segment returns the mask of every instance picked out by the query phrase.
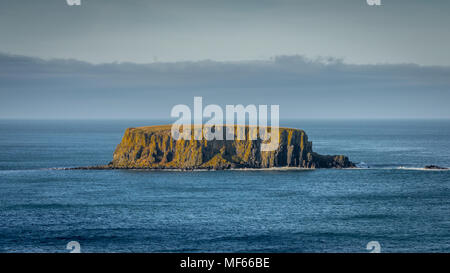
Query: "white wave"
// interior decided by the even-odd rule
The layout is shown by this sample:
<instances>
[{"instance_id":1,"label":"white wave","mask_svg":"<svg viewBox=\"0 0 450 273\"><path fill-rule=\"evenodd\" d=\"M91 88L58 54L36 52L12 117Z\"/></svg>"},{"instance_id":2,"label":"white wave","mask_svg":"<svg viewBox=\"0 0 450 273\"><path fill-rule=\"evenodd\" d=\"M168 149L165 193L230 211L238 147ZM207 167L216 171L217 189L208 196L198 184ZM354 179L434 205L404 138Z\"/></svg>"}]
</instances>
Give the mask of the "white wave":
<instances>
[{"instance_id":1,"label":"white wave","mask_svg":"<svg viewBox=\"0 0 450 273\"><path fill-rule=\"evenodd\" d=\"M226 170L237 171L309 171L314 170L316 169L297 167L272 167L270 168L240 168L228 169Z\"/></svg>"},{"instance_id":2,"label":"white wave","mask_svg":"<svg viewBox=\"0 0 450 273\"><path fill-rule=\"evenodd\" d=\"M431 169L423 167L413 167L397 166L399 165L393 166L371 166L363 162L359 162L361 163L357 163L355 168L345 168L342 170L401 170L422 171L450 171L450 167L442 167L442 169Z\"/></svg>"},{"instance_id":3,"label":"white wave","mask_svg":"<svg viewBox=\"0 0 450 273\"><path fill-rule=\"evenodd\" d=\"M399 166L401 167L397 167L394 169L402 170L406 170L423 171L448 171L450 170L449 168L439 169L432 169L416 167L409 167Z\"/></svg>"},{"instance_id":4,"label":"white wave","mask_svg":"<svg viewBox=\"0 0 450 273\"><path fill-rule=\"evenodd\" d=\"M370 167L367 163L363 162L360 162L356 164L357 169L358 168L365 169L371 168Z\"/></svg>"}]
</instances>

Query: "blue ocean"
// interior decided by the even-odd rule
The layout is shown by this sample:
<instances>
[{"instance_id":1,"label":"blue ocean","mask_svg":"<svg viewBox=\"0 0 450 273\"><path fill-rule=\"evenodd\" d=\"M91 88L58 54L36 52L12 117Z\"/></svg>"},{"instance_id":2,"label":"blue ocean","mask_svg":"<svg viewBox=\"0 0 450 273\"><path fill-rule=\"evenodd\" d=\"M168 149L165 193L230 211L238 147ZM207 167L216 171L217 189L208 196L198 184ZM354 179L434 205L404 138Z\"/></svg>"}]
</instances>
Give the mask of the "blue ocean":
<instances>
[{"instance_id":1,"label":"blue ocean","mask_svg":"<svg viewBox=\"0 0 450 273\"><path fill-rule=\"evenodd\" d=\"M126 170L64 170L60 168L105 164L111 161L113 152L126 128L166 123L169 121L141 120L40 121L36 120L0 120L0 252L70 252L65 247L70 240L79 242L82 252L367 252L367 242L378 241L382 252L450 252L450 171L428 170L422 169L426 165L450 166L450 120L283 120L280 125L304 129L313 143L313 150L323 154L344 154L364 168L343 170L275 170L191 171L185 172Z\"/></svg>"}]
</instances>

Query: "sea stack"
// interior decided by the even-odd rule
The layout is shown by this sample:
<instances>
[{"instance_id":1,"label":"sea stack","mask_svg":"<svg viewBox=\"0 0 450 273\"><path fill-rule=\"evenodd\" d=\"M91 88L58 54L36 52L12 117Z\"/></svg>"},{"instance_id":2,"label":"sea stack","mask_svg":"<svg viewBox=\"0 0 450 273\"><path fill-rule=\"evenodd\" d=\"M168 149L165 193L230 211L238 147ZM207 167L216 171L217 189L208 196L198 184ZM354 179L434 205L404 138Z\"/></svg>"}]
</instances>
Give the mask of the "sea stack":
<instances>
[{"instance_id":1,"label":"sea stack","mask_svg":"<svg viewBox=\"0 0 450 273\"><path fill-rule=\"evenodd\" d=\"M185 170L202 169L212 169L219 170L223 169L256 168L291 167L312 169L317 168L351 168L355 166L345 155L320 155L312 151L312 142L308 141L308 137L303 130L287 128L279 128L279 147L273 151L260 151L261 143L265 143L261 139L255 140L236 140L205 140L194 140L193 135L190 140L175 140L171 133L171 125L127 128L120 144L115 150L112 162L105 166L100 166L96 168L121 169L181 169ZM249 131L249 126L240 126L245 128L245 133L248 137Z\"/></svg>"}]
</instances>

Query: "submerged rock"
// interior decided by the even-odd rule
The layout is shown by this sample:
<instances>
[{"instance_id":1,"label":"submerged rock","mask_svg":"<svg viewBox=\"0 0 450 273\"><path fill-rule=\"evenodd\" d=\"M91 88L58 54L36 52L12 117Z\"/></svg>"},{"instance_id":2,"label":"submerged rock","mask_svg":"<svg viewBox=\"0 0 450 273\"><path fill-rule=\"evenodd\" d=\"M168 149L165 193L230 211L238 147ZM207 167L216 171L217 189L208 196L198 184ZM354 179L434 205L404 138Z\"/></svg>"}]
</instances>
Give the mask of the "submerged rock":
<instances>
[{"instance_id":1,"label":"submerged rock","mask_svg":"<svg viewBox=\"0 0 450 273\"><path fill-rule=\"evenodd\" d=\"M249 140L249 127L245 126L246 140L219 140L194 140L192 135L191 140L176 140L171 137L171 124L162 126L155 126L132 128L126 130L121 142L117 147L114 153L112 162L104 166L86 167L92 169L182 169L186 170L201 169L263 168L282 167L313 168L352 168L356 166L344 155L320 155L312 151L312 142L308 141L308 137L303 130L287 128L279 128L279 144L274 151L260 151L261 144L265 142L260 139L256 140Z\"/></svg>"}]
</instances>

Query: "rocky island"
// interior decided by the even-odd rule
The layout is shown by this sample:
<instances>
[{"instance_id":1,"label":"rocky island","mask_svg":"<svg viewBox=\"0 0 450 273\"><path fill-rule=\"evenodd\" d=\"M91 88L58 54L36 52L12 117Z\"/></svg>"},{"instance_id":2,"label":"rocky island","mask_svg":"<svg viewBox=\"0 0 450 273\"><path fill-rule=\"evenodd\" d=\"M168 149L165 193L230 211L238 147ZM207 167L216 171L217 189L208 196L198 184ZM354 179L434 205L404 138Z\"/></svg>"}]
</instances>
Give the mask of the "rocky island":
<instances>
[{"instance_id":1,"label":"rocky island","mask_svg":"<svg viewBox=\"0 0 450 273\"><path fill-rule=\"evenodd\" d=\"M277 149L273 151L261 151L260 147L263 140L204 140L176 140L172 138L170 125L127 128L121 142L117 147L114 153L112 162L107 165L91 167L82 167L77 169L175 169L181 170L208 169L221 170L225 169L290 167L314 169L319 168L352 168L356 166L345 155L321 155L312 151L312 142L308 141L308 136L303 130L287 128L279 128L279 144ZM245 125L245 133L249 134L249 127Z\"/></svg>"}]
</instances>

